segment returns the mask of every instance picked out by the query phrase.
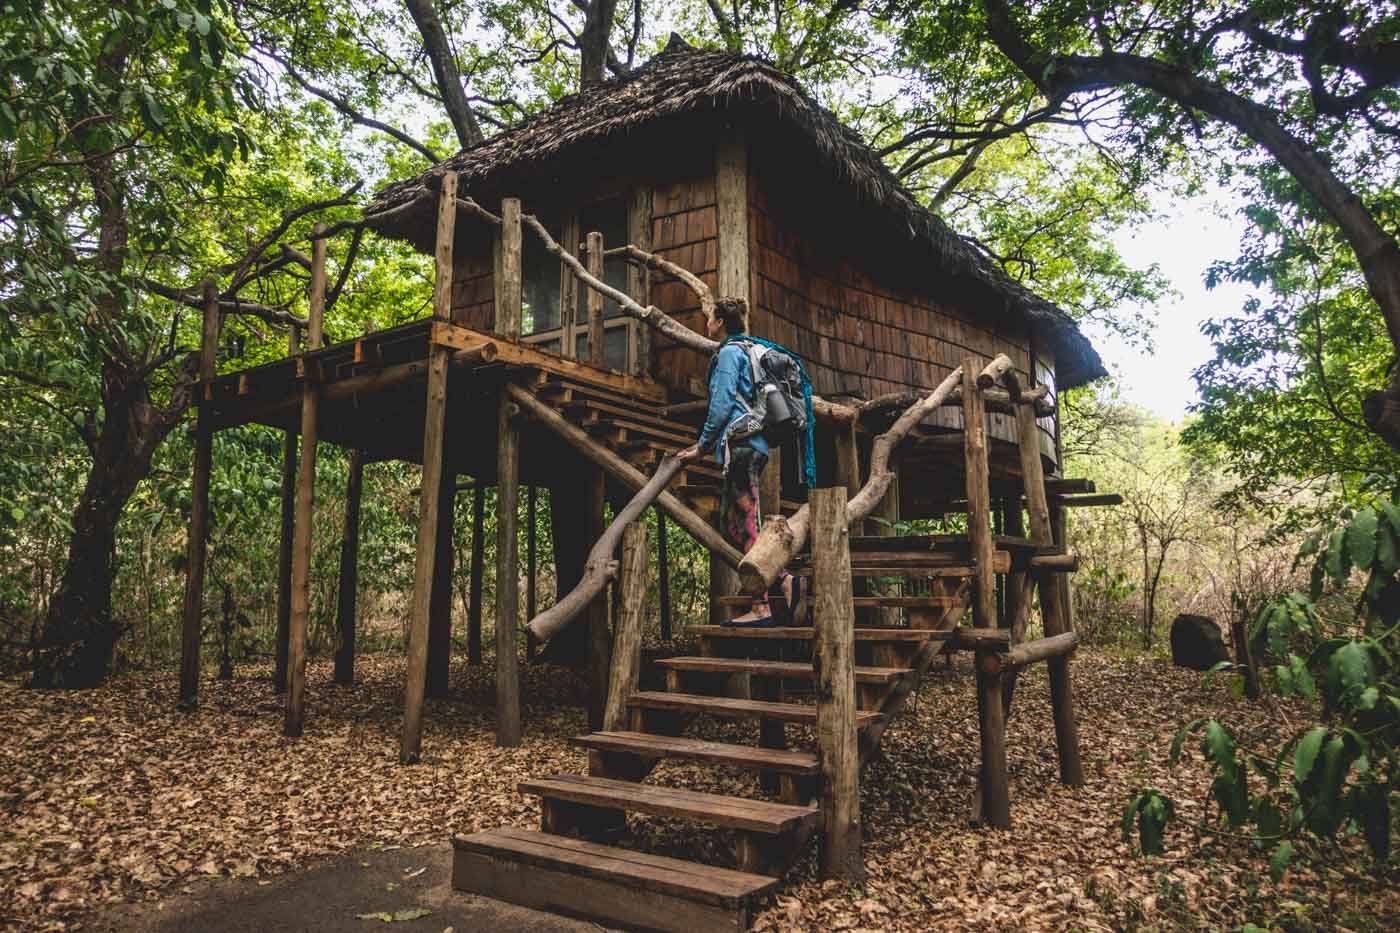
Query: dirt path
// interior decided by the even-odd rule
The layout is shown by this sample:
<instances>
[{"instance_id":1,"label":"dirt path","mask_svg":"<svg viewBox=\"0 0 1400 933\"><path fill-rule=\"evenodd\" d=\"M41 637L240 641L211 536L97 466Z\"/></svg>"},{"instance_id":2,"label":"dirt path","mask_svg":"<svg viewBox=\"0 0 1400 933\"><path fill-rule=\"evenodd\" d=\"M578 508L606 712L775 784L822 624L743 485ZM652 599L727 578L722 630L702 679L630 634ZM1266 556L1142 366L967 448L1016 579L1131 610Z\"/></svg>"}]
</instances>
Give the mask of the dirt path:
<instances>
[{"instance_id":1,"label":"dirt path","mask_svg":"<svg viewBox=\"0 0 1400 933\"><path fill-rule=\"evenodd\" d=\"M497 933L575 933L600 930L597 925L575 921L453 891L450 886L451 849L448 844L350 853L305 870L269 879L217 879L172 890L161 900L119 906L93 919L91 929L113 933L288 933L301 930L322 933L400 933L491 930ZM389 922L359 915L424 911L421 915Z\"/></svg>"}]
</instances>

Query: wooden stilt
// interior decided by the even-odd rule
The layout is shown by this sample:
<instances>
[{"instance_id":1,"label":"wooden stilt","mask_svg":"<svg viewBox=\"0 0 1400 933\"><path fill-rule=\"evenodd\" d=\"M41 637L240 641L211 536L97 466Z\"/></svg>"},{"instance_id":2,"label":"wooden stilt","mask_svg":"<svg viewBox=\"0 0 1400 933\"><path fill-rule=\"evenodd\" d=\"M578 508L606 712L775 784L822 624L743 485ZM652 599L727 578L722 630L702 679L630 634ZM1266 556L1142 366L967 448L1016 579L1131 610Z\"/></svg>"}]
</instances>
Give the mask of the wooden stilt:
<instances>
[{"instance_id":1,"label":"wooden stilt","mask_svg":"<svg viewBox=\"0 0 1400 933\"><path fill-rule=\"evenodd\" d=\"M861 490L860 460L854 421L832 424L833 438L836 460L835 468L836 472L835 484L843 487L846 491L848 500ZM852 533L863 534L864 521L859 521L852 524Z\"/></svg>"},{"instance_id":2,"label":"wooden stilt","mask_svg":"<svg viewBox=\"0 0 1400 933\"><path fill-rule=\"evenodd\" d=\"M309 619L310 566L312 553L312 528L318 423L319 387L313 375L309 372L303 386L301 421L301 448L296 495L292 563L292 589L288 660L288 686L284 734L290 737L299 737L304 729L306 654ZM313 240L313 248L306 347L308 351L320 349L322 341L322 324L326 287L326 239L318 237Z\"/></svg>"},{"instance_id":3,"label":"wooden stilt","mask_svg":"<svg viewBox=\"0 0 1400 933\"><path fill-rule=\"evenodd\" d=\"M352 684L354 677L358 575L358 555L359 531L364 464L363 451L351 450L349 457L349 474L347 482L345 519L341 552L337 609L338 615L338 644L334 660L334 682L341 684Z\"/></svg>"},{"instance_id":4,"label":"wooden stilt","mask_svg":"<svg viewBox=\"0 0 1400 933\"><path fill-rule=\"evenodd\" d=\"M451 349L435 345L430 348L423 438L419 528L417 539L414 588L411 606L407 653L408 657L400 754L400 763L416 763L421 757L421 728L422 708L426 685L430 599L438 547L439 503L444 465L444 440L447 376ZM455 227L457 175L449 171L442 174L436 237L433 318L446 322L451 316L453 240Z\"/></svg>"},{"instance_id":5,"label":"wooden stilt","mask_svg":"<svg viewBox=\"0 0 1400 933\"><path fill-rule=\"evenodd\" d=\"M810 500L812 519L811 545L814 577L823 583L815 593L813 660L815 675L817 749L823 781L821 805L825 838L821 856L822 877L860 882L865 875L861 849L860 797L859 780L860 756L856 723L856 699L854 661L854 605L850 586L851 574L845 487L813 489Z\"/></svg>"},{"instance_id":6,"label":"wooden stilt","mask_svg":"<svg viewBox=\"0 0 1400 933\"><path fill-rule=\"evenodd\" d=\"M604 345L603 306L603 295L596 290L589 288L586 294L588 360L595 366L606 366ZM588 232L586 240L588 272L600 281L604 276L604 242L601 232Z\"/></svg>"},{"instance_id":7,"label":"wooden stilt","mask_svg":"<svg viewBox=\"0 0 1400 933\"><path fill-rule=\"evenodd\" d=\"M964 445L968 526L970 550L974 563L973 615L975 627L994 627L996 618L995 607L995 575L992 564L994 547L991 527L986 429L986 417L977 377L980 369L975 359L967 358L962 363L962 390L964 425Z\"/></svg>"},{"instance_id":8,"label":"wooden stilt","mask_svg":"<svg viewBox=\"0 0 1400 933\"><path fill-rule=\"evenodd\" d=\"M518 408L503 396L500 402L498 426L496 572L496 693L497 711L496 744L503 747L517 747L521 741L521 707L518 662L517 633L519 629L518 502L519 432L517 424Z\"/></svg>"},{"instance_id":9,"label":"wooden stilt","mask_svg":"<svg viewBox=\"0 0 1400 933\"><path fill-rule=\"evenodd\" d=\"M980 730L981 760L980 790L981 794L981 818L986 824L998 828L1010 828L1010 809L1005 740L1005 721L1002 695L1002 680L999 659L991 652L978 651L976 655L978 706Z\"/></svg>"},{"instance_id":10,"label":"wooden stilt","mask_svg":"<svg viewBox=\"0 0 1400 933\"><path fill-rule=\"evenodd\" d=\"M628 729L630 718L629 699L638 687L643 620L645 613L647 556L646 525L639 520L628 526L623 535L622 554L617 587L621 594L621 604L612 647L612 660L602 729L611 731Z\"/></svg>"},{"instance_id":11,"label":"wooden stilt","mask_svg":"<svg viewBox=\"0 0 1400 933\"><path fill-rule=\"evenodd\" d=\"M1016 412L1017 430L1031 540L1040 547L1056 544L1054 525L1049 507L1039 446L1039 432L1031 406L1019 405ZM1067 656L1058 656L1047 661L1062 783L1079 787L1084 781L1072 704L1072 695ZM1063 589L1065 582L1065 574L1049 571L1038 571L1037 576L1045 635L1053 636L1072 631L1065 614Z\"/></svg>"},{"instance_id":12,"label":"wooden stilt","mask_svg":"<svg viewBox=\"0 0 1400 933\"><path fill-rule=\"evenodd\" d=\"M888 490L871 516L880 520L867 522L867 533L878 536L894 536L899 532L895 526L899 519L899 504L900 486L897 470L896 474L891 482ZM875 623L884 626L897 626L900 622L901 610L897 607L881 607L876 610ZM891 595L899 595L903 593L904 583L896 582L885 586L895 588Z\"/></svg>"},{"instance_id":13,"label":"wooden stilt","mask_svg":"<svg viewBox=\"0 0 1400 933\"><path fill-rule=\"evenodd\" d=\"M589 691L588 714L590 729L596 731L602 728L610 663L611 640L607 594L606 590L590 603L587 611L588 637L587 675ZM583 540L590 543L596 541L604 531L605 478L600 468L588 466L583 476L584 528Z\"/></svg>"},{"instance_id":14,"label":"wooden stilt","mask_svg":"<svg viewBox=\"0 0 1400 933\"><path fill-rule=\"evenodd\" d=\"M527 543L526 596L526 620L533 619L536 613L537 597L537 488L533 482L527 487L527 520L526 539ZM527 661L533 660L536 650L536 642L527 630L525 634Z\"/></svg>"},{"instance_id":15,"label":"wooden stilt","mask_svg":"<svg viewBox=\"0 0 1400 933\"><path fill-rule=\"evenodd\" d=\"M284 432L281 484L281 516L278 564L278 589L274 684L274 692L281 695L287 688L288 645L290 634L292 548L294 529L296 480L297 480L298 439L296 431L288 430ZM300 350L300 328L293 323L289 328L288 356L295 356Z\"/></svg>"},{"instance_id":16,"label":"wooden stilt","mask_svg":"<svg viewBox=\"0 0 1400 933\"><path fill-rule=\"evenodd\" d=\"M483 601L485 489L478 483L473 490L473 504L469 594L468 643L468 664L479 666L482 662L482 621Z\"/></svg>"},{"instance_id":17,"label":"wooden stilt","mask_svg":"<svg viewBox=\"0 0 1400 933\"><path fill-rule=\"evenodd\" d=\"M659 601L659 614L660 636L663 641L670 641L672 637L672 613L670 587L670 575L666 519L662 510L656 509L657 529L658 595Z\"/></svg>"},{"instance_id":18,"label":"wooden stilt","mask_svg":"<svg viewBox=\"0 0 1400 933\"><path fill-rule=\"evenodd\" d=\"M434 698L446 696L449 691L451 644L454 562L455 508L456 476L452 470L443 468L439 494L437 544L429 608L428 648L426 695Z\"/></svg>"},{"instance_id":19,"label":"wooden stilt","mask_svg":"<svg viewBox=\"0 0 1400 933\"><path fill-rule=\"evenodd\" d=\"M185 588L182 621L182 648L178 705L180 709L193 710L198 704L202 637L203 597L209 518L209 488L212 465L212 431L209 417L201 410L197 417ZM215 376L219 323L219 310L217 290L213 282L206 282L204 289L203 324L199 368L202 393Z\"/></svg>"}]
</instances>

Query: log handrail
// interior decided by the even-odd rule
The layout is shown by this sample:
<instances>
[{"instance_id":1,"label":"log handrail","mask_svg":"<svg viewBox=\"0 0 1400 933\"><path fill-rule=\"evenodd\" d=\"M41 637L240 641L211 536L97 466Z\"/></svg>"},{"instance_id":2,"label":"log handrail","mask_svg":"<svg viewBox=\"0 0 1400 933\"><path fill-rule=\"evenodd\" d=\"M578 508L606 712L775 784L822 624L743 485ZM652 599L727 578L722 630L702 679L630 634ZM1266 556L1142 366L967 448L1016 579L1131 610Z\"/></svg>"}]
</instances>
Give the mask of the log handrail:
<instances>
[{"instance_id":1,"label":"log handrail","mask_svg":"<svg viewBox=\"0 0 1400 933\"><path fill-rule=\"evenodd\" d=\"M850 522L860 521L869 516L884 497L895 475L888 462L894 450L925 417L942 405L946 398L962 382L963 372L959 365L932 392L910 405L888 430L874 439L870 461L869 476L864 486L847 502L847 517ZM810 530L810 513L806 504L790 517L776 516L764 524L755 543L739 565L742 591L752 594L761 593L769 587L787 564L804 546ZM983 372L997 376L1010 365L1009 358L1000 354Z\"/></svg>"}]
</instances>

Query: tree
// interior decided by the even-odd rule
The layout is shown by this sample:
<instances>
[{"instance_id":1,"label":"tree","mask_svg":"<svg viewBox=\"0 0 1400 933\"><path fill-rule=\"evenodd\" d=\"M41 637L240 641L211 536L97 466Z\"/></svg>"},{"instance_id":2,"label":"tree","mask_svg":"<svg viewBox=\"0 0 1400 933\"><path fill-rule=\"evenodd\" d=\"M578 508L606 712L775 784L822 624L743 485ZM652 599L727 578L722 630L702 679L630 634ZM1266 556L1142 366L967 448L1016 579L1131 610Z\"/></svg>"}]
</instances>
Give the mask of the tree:
<instances>
[{"instance_id":1,"label":"tree","mask_svg":"<svg viewBox=\"0 0 1400 933\"><path fill-rule=\"evenodd\" d=\"M1396 89L1400 74L1400 18L1375 4L1339 2L1253 2L1201 6L1194 3L1106 4L1073 0L1042 5L1027 13L1002 0L983 0L976 11L992 43L1034 86L1050 113L1109 89L1122 90L1118 105L1127 123L1126 136L1145 152L1186 144L1189 136L1214 140L1231 133L1250 144L1249 156L1270 160L1284 171L1336 228L1349 247L1388 332L1393 357L1400 352L1400 245L1379 220L1375 204L1367 204L1359 179L1369 171L1388 171L1394 157ZM1392 363L1388 384L1368 393L1360 406L1367 425L1394 448L1400 449L1400 367Z\"/></svg>"},{"instance_id":2,"label":"tree","mask_svg":"<svg viewBox=\"0 0 1400 933\"><path fill-rule=\"evenodd\" d=\"M292 319L285 309L242 296L244 289L263 289L294 260L269 250L293 223L348 198L334 197L289 210L263 236L249 236L222 266L190 220L222 192L253 145L245 126L256 120L257 90L239 69L224 24L223 3L132 0L106 8L100 17L81 4L36 2L13 5L1 22L0 51L12 81L0 105L0 137L5 147L0 188L9 209L0 232L0 268L5 268L7 313L0 325L1 378L26 386L62 413L92 459L74 509L65 565L36 644L35 686L89 686L104 678L120 630L111 617L115 525L138 483L148 474L156 448L181 421L192 398L195 371L187 351L198 328L179 311L201 304L198 287L168 283L213 272L227 278L219 297L221 311L280 324Z\"/></svg>"}]
</instances>

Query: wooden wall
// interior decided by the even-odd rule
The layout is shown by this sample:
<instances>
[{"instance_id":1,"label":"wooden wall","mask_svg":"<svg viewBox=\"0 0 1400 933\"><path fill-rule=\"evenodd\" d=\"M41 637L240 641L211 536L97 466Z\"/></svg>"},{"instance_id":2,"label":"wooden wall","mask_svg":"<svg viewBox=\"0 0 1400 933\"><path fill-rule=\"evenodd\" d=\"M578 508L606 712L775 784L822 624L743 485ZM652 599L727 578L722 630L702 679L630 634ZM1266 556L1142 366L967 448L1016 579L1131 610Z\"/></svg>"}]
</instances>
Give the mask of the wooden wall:
<instances>
[{"instance_id":1,"label":"wooden wall","mask_svg":"<svg viewBox=\"0 0 1400 933\"><path fill-rule=\"evenodd\" d=\"M803 357L817 393L826 396L852 395L868 399L884 394L932 389L969 354L983 364L999 353L1007 353L1025 384L1029 382L1031 338L1024 322L997 322L972 310L938 300L934 281L926 292L891 288L838 254L837 247L822 244L816 236L796 228L759 171L748 178L753 306L751 331L792 348ZM1016 432L1011 417L994 414L989 419L990 436L1014 443ZM961 409L944 408L935 416L938 424L961 429ZM1041 422L1046 435L1041 452L1054 458L1053 418ZM1036 359L1042 377L1054 364L1037 346ZM852 231L832 229L825 240L859 235Z\"/></svg>"},{"instance_id":2,"label":"wooden wall","mask_svg":"<svg viewBox=\"0 0 1400 933\"><path fill-rule=\"evenodd\" d=\"M707 171L690 178L653 186L652 194L652 248L662 256L697 275L718 295L718 266L719 262L718 215L715 176ZM699 394L706 376L709 359L657 335L653 338L651 372L660 381L681 391ZM651 288L652 303L696 331L704 332L704 318L694 293L682 283L668 276L654 275Z\"/></svg>"}]
</instances>

